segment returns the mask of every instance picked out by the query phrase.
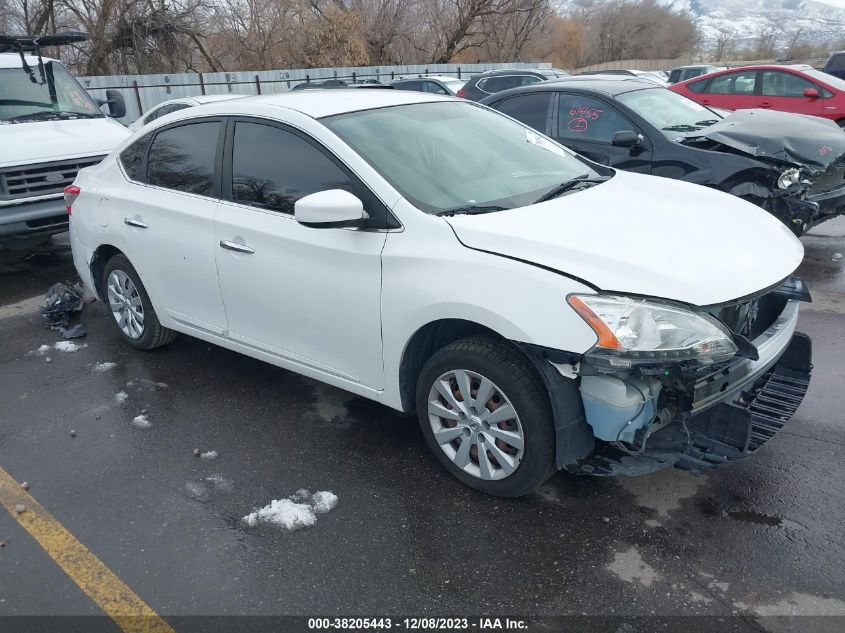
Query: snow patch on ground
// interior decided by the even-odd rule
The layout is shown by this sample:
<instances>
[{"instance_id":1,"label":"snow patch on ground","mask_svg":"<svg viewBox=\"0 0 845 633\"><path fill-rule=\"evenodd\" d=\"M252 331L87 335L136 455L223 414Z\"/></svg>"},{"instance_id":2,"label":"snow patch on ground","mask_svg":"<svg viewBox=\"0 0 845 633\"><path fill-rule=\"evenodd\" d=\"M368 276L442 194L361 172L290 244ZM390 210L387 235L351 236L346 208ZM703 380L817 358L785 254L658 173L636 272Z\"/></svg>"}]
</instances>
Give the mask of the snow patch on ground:
<instances>
[{"instance_id":1,"label":"snow patch on ground","mask_svg":"<svg viewBox=\"0 0 845 633\"><path fill-rule=\"evenodd\" d=\"M218 452L214 450L210 450L201 454L201 458L206 460L210 460L214 459L218 457Z\"/></svg>"},{"instance_id":2,"label":"snow patch on ground","mask_svg":"<svg viewBox=\"0 0 845 633\"><path fill-rule=\"evenodd\" d=\"M129 400L129 395L124 391L119 391L115 396L115 401L120 405L124 404Z\"/></svg>"},{"instance_id":3,"label":"snow patch on ground","mask_svg":"<svg viewBox=\"0 0 845 633\"><path fill-rule=\"evenodd\" d=\"M70 353L75 352L87 346L87 344L80 345L72 342L73 341L58 341L53 347L57 350L63 352Z\"/></svg>"},{"instance_id":4,"label":"snow patch on ground","mask_svg":"<svg viewBox=\"0 0 845 633\"><path fill-rule=\"evenodd\" d=\"M94 366L92 371L97 373L101 373L109 371L113 369L118 365L114 362L97 362Z\"/></svg>"},{"instance_id":5,"label":"snow patch on ground","mask_svg":"<svg viewBox=\"0 0 845 633\"><path fill-rule=\"evenodd\" d=\"M139 428L150 428L152 425L148 419L146 415L142 414L137 416L132 420L132 424Z\"/></svg>"},{"instance_id":6,"label":"snow patch on ground","mask_svg":"<svg viewBox=\"0 0 845 633\"><path fill-rule=\"evenodd\" d=\"M58 342L51 346L51 345L44 344L35 350L29 352L29 355L34 355L43 356L49 352L52 349L63 352L69 353L76 352L83 348L87 347L87 344L77 344L71 341L64 340Z\"/></svg>"},{"instance_id":7,"label":"snow patch on ground","mask_svg":"<svg viewBox=\"0 0 845 633\"><path fill-rule=\"evenodd\" d=\"M252 528L259 523L269 523L278 526L287 531L295 531L307 527L313 526L317 520L317 514L324 514L335 508L338 502L338 497L330 491L318 491L312 494L307 490L301 489L286 499L271 501L268 505L243 517L243 521Z\"/></svg>"}]
</instances>

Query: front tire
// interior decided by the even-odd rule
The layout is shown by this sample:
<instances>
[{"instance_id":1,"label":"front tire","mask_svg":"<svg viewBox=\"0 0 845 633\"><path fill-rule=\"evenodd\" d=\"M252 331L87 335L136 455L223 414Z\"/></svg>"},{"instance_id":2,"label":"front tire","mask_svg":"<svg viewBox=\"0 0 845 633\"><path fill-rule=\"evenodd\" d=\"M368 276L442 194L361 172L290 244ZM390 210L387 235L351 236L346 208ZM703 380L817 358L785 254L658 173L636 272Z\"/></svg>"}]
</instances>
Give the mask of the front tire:
<instances>
[{"instance_id":1,"label":"front tire","mask_svg":"<svg viewBox=\"0 0 845 633\"><path fill-rule=\"evenodd\" d=\"M517 497L529 493L545 482L555 470L555 432L548 394L529 361L507 343L486 337L473 337L451 343L434 354L424 365L417 383L416 404L420 425L430 447L441 464L460 481L486 494L503 497Z\"/></svg>"},{"instance_id":2,"label":"front tire","mask_svg":"<svg viewBox=\"0 0 845 633\"><path fill-rule=\"evenodd\" d=\"M104 268L102 284L104 291L104 299L114 319L115 326L125 342L136 349L148 350L165 345L175 338L176 332L161 325L147 293L136 270L124 255L118 254L108 260Z\"/></svg>"}]
</instances>

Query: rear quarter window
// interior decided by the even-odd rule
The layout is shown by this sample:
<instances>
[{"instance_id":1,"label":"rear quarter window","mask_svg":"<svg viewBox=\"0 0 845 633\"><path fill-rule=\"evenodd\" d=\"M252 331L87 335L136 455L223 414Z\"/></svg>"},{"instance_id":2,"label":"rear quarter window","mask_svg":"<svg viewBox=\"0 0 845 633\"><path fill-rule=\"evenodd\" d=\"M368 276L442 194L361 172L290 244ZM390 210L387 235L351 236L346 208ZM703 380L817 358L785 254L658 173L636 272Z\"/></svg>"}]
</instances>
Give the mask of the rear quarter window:
<instances>
[{"instance_id":1,"label":"rear quarter window","mask_svg":"<svg viewBox=\"0 0 845 633\"><path fill-rule=\"evenodd\" d=\"M148 133L130 145L120 153L119 159L122 166L128 177L132 180L140 182L144 180L143 175L143 160L152 137L152 133Z\"/></svg>"},{"instance_id":2,"label":"rear quarter window","mask_svg":"<svg viewBox=\"0 0 845 633\"><path fill-rule=\"evenodd\" d=\"M700 81L693 82L687 85L689 90L695 93L700 93L704 92L704 90L709 80L702 80Z\"/></svg>"}]
</instances>

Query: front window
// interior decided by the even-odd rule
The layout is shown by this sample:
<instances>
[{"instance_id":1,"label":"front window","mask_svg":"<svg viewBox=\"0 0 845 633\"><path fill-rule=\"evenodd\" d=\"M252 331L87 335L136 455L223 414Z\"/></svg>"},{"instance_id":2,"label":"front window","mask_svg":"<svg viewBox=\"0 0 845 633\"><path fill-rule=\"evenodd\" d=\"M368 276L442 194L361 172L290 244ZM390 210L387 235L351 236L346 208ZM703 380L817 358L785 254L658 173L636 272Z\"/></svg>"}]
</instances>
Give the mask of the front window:
<instances>
[{"instance_id":1,"label":"front window","mask_svg":"<svg viewBox=\"0 0 845 633\"><path fill-rule=\"evenodd\" d=\"M661 88L634 91L618 95L617 99L662 132L668 139L675 140L689 133L697 131L719 121L722 117L711 110L677 93Z\"/></svg>"},{"instance_id":2,"label":"front window","mask_svg":"<svg viewBox=\"0 0 845 633\"><path fill-rule=\"evenodd\" d=\"M546 137L514 121L470 103L447 101L396 106L326 117L320 120L368 162L405 197L423 211L435 214L469 206L494 210L528 206L563 183L578 178L596 178L600 175L589 164Z\"/></svg>"},{"instance_id":3,"label":"front window","mask_svg":"<svg viewBox=\"0 0 845 633\"><path fill-rule=\"evenodd\" d=\"M95 102L62 65L56 62L49 61L44 64L45 70L44 77L46 81L42 85L40 73L36 65L31 65L33 76L39 83L34 83L27 72L22 67L0 69L0 121L25 121L67 118L87 118L104 116Z\"/></svg>"}]
</instances>

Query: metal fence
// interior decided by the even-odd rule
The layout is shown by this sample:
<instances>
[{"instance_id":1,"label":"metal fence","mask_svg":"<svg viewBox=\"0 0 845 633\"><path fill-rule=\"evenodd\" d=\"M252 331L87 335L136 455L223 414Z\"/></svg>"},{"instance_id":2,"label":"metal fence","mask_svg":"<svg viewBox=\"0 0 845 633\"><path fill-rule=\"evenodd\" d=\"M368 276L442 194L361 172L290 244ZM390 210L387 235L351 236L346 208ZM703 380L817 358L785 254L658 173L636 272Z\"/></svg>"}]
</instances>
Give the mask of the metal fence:
<instances>
[{"instance_id":1,"label":"metal fence","mask_svg":"<svg viewBox=\"0 0 845 633\"><path fill-rule=\"evenodd\" d=\"M127 114L120 121L128 124L159 103L176 98L220 94L267 94L285 92L302 82L330 79L356 80L375 79L383 82L402 77L412 77L428 75L444 75L465 79L484 70L507 68L549 68L549 63L500 63L496 64L443 64L372 67L349 67L260 71L105 76L81 77L80 81L94 96L104 98L106 89L117 89L123 94L127 107Z\"/></svg>"}]
</instances>

